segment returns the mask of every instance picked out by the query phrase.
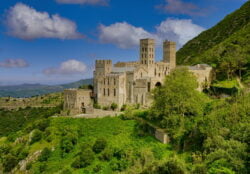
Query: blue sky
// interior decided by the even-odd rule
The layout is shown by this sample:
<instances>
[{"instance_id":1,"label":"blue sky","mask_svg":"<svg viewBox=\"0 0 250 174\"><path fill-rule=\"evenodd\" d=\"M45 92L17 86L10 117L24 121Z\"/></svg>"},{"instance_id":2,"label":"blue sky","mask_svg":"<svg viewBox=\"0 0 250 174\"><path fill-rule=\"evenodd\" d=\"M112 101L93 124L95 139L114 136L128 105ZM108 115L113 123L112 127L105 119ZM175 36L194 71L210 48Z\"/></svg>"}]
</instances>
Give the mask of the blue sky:
<instances>
[{"instance_id":1,"label":"blue sky","mask_svg":"<svg viewBox=\"0 0 250 174\"><path fill-rule=\"evenodd\" d=\"M179 48L188 41L204 30L210 28L221 20L228 14L240 7L247 0L134 0L18 0L3 0L0 4L0 85L30 83L57 84L75 81L81 79L92 77L92 73L95 59L111 59L115 62L120 61L129 61L138 59L138 42L140 38L151 37L157 39L157 60L161 60L161 42L166 39L176 41Z\"/></svg>"}]
</instances>

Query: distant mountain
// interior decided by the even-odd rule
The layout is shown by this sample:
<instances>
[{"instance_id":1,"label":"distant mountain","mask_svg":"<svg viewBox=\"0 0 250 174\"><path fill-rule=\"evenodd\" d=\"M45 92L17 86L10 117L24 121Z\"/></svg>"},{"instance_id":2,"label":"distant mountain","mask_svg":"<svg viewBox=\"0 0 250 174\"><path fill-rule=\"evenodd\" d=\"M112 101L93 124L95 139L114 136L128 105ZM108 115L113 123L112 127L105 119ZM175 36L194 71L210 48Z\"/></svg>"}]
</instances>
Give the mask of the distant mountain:
<instances>
[{"instance_id":1,"label":"distant mountain","mask_svg":"<svg viewBox=\"0 0 250 174\"><path fill-rule=\"evenodd\" d=\"M206 63L211 65L215 67L218 75L225 78L229 78L236 75L241 76L242 75L245 82L250 82L250 17L250 1L248 1L239 9L225 17L224 19L215 26L208 30L203 32L198 36L191 40L180 49L177 53L177 64L189 64Z\"/></svg>"},{"instance_id":2,"label":"distant mountain","mask_svg":"<svg viewBox=\"0 0 250 174\"><path fill-rule=\"evenodd\" d=\"M85 85L92 84L93 79L83 79L85 80L81 80L71 83L59 85L51 85L33 84L27 84L8 86L0 86L0 97L9 97L7 96L14 97L22 97L20 98L28 97L56 92L60 92L64 90L64 89L73 88L77 88L82 85Z\"/></svg>"}]
</instances>

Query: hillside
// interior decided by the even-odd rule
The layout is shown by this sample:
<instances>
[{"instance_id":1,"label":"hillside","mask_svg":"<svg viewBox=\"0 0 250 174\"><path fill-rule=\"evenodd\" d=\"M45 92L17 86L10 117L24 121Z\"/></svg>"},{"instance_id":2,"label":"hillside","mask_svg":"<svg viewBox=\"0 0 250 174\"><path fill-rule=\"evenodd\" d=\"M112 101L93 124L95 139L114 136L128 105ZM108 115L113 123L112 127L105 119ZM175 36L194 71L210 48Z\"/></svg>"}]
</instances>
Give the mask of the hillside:
<instances>
[{"instance_id":1,"label":"hillside","mask_svg":"<svg viewBox=\"0 0 250 174\"><path fill-rule=\"evenodd\" d=\"M32 84L26 84L10 86L0 86L0 97L11 97L22 98L29 97L46 94L50 93L59 92L63 91L64 89L71 88L77 88L82 85L85 85L92 84L92 79L83 79L85 80L80 80L76 82L66 84L58 85L50 85Z\"/></svg>"},{"instance_id":2,"label":"hillside","mask_svg":"<svg viewBox=\"0 0 250 174\"><path fill-rule=\"evenodd\" d=\"M7 146L10 151L9 155L4 155L5 151L4 150L0 151L0 161L4 154L3 160L7 163L3 163L5 172L9 171L22 159L29 159L25 156L33 156L33 160L27 160L24 166L32 173L72 173L101 173L105 174L116 173L123 171L127 173L138 172L153 162L161 160L162 158L173 154L167 145L163 145L152 137L148 136L144 137L139 137L134 131L136 125L134 120L122 120L118 118L88 119L58 118L50 118L50 119L39 121L29 125L29 127L19 132L19 141L13 142L9 139L0 138L0 150ZM36 153L42 153L38 159L34 157ZM12 162L7 166L8 160ZM16 156L10 155L16 153ZM43 121L47 124L42 124Z\"/></svg>"},{"instance_id":3,"label":"hillside","mask_svg":"<svg viewBox=\"0 0 250 174\"><path fill-rule=\"evenodd\" d=\"M249 82L248 81L249 74L250 68L250 60L249 56L250 52L249 42L250 34L250 2L248 1L239 9L225 17L224 19L215 26L208 30L203 32L198 36L190 41L181 48L177 53L177 58L178 64L189 64L206 63L211 65L218 70L220 78L224 79L229 78L234 75L241 76L241 75L245 76L245 81ZM228 72L225 72L225 68Z\"/></svg>"}]
</instances>

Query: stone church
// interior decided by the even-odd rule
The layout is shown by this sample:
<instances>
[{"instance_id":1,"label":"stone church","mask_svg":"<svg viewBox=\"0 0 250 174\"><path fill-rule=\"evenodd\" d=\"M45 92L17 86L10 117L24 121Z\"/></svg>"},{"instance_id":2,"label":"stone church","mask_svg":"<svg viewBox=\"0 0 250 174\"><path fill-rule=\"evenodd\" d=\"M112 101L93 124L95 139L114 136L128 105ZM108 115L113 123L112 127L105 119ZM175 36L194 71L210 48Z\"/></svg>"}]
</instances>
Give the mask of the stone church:
<instances>
[{"instance_id":1,"label":"stone church","mask_svg":"<svg viewBox=\"0 0 250 174\"><path fill-rule=\"evenodd\" d=\"M108 106L115 102L120 107L124 104L139 104L143 106L148 106L151 102L151 95L150 91L157 86L161 86L165 78L172 70L176 68L176 42L166 41L163 44L163 59L157 63L155 60L155 41L152 39L141 39L140 42L140 56L138 61L132 62L119 62L113 65L111 60L96 60L95 66L94 77L94 95L98 103L103 106ZM207 81L210 77L210 73L212 69L207 65L196 65L198 66L188 67L197 77L199 82ZM199 88L201 91L201 86Z\"/></svg>"},{"instance_id":2,"label":"stone church","mask_svg":"<svg viewBox=\"0 0 250 174\"><path fill-rule=\"evenodd\" d=\"M92 96L100 106L109 106L113 103L117 104L119 108L125 104L139 104L142 106L149 106L152 101L150 92L154 88L162 85L165 78L170 72L176 68L176 43L171 41L163 41L163 59L157 63L155 59L155 41L152 39L142 39L140 42L140 54L138 61L130 62L119 62L113 65L112 60L96 60L95 65L94 78L93 82L94 88ZM211 77L212 68L208 65L200 64L199 65L187 67L192 72L196 75L199 85L198 90L202 90L204 83L209 84ZM75 100L75 105L80 111L88 109L86 108L81 108L82 104L77 103L77 101L82 101L87 100L83 104L90 106L90 92L84 92L89 96L77 96L81 99ZM71 107L75 107L70 98L70 90L65 92L65 98L66 100L65 105L70 109L67 101L71 101Z\"/></svg>"}]
</instances>

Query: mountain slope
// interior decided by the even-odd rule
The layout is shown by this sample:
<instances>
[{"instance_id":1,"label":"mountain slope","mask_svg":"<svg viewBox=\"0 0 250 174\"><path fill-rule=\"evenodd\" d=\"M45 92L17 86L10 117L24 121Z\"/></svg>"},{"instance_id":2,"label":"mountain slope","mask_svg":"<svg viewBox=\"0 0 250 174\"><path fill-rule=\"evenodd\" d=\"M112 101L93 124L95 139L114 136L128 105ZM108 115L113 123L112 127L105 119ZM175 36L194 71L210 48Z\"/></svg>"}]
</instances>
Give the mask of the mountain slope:
<instances>
[{"instance_id":1,"label":"mountain slope","mask_svg":"<svg viewBox=\"0 0 250 174\"><path fill-rule=\"evenodd\" d=\"M197 60L196 57L202 57L205 51L209 50L210 49L219 44L230 37L231 37L231 35L237 32L246 26L250 21L250 2L248 1L239 9L225 17L224 19L215 26L208 30L203 32L198 36L190 41L186 44L177 52L177 63L180 64L189 64L202 63L200 62L207 63L202 61L201 62L198 58Z\"/></svg>"},{"instance_id":2,"label":"mountain slope","mask_svg":"<svg viewBox=\"0 0 250 174\"><path fill-rule=\"evenodd\" d=\"M85 85L92 84L92 79L83 79L85 80L80 80L76 82L66 84L58 85L50 85L32 84L26 84L10 86L0 86L0 97L9 97L7 96L14 97L29 97L33 96L46 94L50 93L59 92L63 91L64 89L73 88L77 88L82 85Z\"/></svg>"}]
</instances>

